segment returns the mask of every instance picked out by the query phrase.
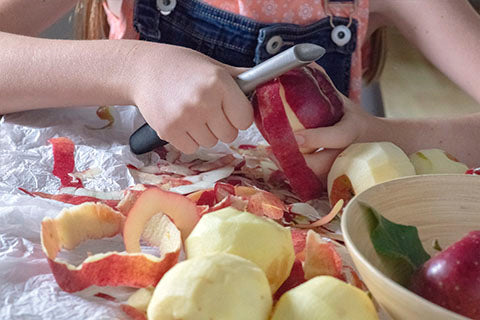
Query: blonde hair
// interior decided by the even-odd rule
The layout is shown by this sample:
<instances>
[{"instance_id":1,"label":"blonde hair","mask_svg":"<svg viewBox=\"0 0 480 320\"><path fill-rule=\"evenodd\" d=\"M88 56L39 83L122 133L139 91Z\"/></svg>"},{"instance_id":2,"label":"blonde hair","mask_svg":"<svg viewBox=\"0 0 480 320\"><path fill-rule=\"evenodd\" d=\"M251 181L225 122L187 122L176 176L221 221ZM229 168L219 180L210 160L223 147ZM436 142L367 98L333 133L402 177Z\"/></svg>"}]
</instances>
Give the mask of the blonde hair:
<instances>
[{"instance_id":1,"label":"blonde hair","mask_svg":"<svg viewBox=\"0 0 480 320\"><path fill-rule=\"evenodd\" d=\"M109 27L103 5L104 0L81 0L77 5L75 11L75 35L77 39L86 39L90 40L95 39L104 39L108 38L109 31ZM370 50L369 61L367 61L368 69L364 71L363 79L367 84L378 79L382 72L385 64L386 52L387 47L386 42L387 37L386 28L382 27L374 32L369 39L370 45Z\"/></svg>"},{"instance_id":2,"label":"blonde hair","mask_svg":"<svg viewBox=\"0 0 480 320\"><path fill-rule=\"evenodd\" d=\"M374 31L369 40L370 50L370 54L369 59L367 63L367 68L363 75L363 79L366 84L373 82L379 78L384 68L386 59L387 47L387 27L382 27Z\"/></svg>"},{"instance_id":3,"label":"blonde hair","mask_svg":"<svg viewBox=\"0 0 480 320\"><path fill-rule=\"evenodd\" d=\"M108 38L109 30L109 26L103 5L104 0L82 0L77 5L75 9L75 35L76 39L90 40L97 39L104 39Z\"/></svg>"}]
</instances>

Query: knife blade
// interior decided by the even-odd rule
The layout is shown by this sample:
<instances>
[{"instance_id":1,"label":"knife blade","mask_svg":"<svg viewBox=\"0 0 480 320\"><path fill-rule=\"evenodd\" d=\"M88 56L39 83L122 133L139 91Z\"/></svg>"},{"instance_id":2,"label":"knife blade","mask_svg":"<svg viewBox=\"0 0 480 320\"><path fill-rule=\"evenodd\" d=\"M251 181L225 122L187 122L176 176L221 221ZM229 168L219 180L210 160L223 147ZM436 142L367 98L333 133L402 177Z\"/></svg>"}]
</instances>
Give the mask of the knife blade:
<instances>
[{"instance_id":1,"label":"knife blade","mask_svg":"<svg viewBox=\"0 0 480 320\"><path fill-rule=\"evenodd\" d=\"M319 59L324 55L326 51L323 47L309 43L302 43L294 46L278 54L243 73L240 74L234 79L242 91L247 95L254 91L256 87L281 75L293 69L307 65ZM157 133L146 123L131 135L129 140L130 148L133 153L139 155L150 151L169 143L158 137Z\"/></svg>"}]
</instances>

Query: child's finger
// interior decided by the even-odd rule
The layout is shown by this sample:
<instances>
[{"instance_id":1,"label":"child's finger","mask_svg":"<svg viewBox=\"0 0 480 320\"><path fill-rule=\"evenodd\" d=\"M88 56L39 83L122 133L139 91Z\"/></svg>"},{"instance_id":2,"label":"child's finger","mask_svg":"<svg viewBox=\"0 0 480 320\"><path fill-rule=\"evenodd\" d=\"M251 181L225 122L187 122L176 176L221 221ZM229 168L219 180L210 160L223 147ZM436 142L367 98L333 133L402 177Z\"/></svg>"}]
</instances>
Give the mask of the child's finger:
<instances>
[{"instance_id":1,"label":"child's finger","mask_svg":"<svg viewBox=\"0 0 480 320\"><path fill-rule=\"evenodd\" d=\"M339 154L343 150L339 149L324 149L326 150L319 151L312 154L308 154L304 155L305 161L306 159L307 164L317 176L322 176L327 175L334 161Z\"/></svg>"},{"instance_id":2,"label":"child's finger","mask_svg":"<svg viewBox=\"0 0 480 320\"><path fill-rule=\"evenodd\" d=\"M347 120L342 118L338 123L333 126L296 131L295 136L300 147L311 148L322 148L335 149L344 148L356 140L357 136L357 132ZM348 113L344 117L348 117Z\"/></svg>"},{"instance_id":3,"label":"child's finger","mask_svg":"<svg viewBox=\"0 0 480 320\"><path fill-rule=\"evenodd\" d=\"M218 138L210 131L209 127L206 124L198 126L190 127L188 131L189 135L193 138L198 145L203 147L210 148L216 145L218 141Z\"/></svg>"},{"instance_id":4,"label":"child's finger","mask_svg":"<svg viewBox=\"0 0 480 320\"><path fill-rule=\"evenodd\" d=\"M222 104L224 113L227 118L234 127L238 129L243 130L249 128L253 121L253 108L245 95L236 84L232 78L228 81L231 81L230 85L225 87L229 89L224 93Z\"/></svg>"},{"instance_id":5,"label":"child's finger","mask_svg":"<svg viewBox=\"0 0 480 320\"><path fill-rule=\"evenodd\" d=\"M191 154L195 153L198 149L199 145L197 143L187 132L183 132L183 133L176 134L173 138L168 139L167 141L180 151L186 154Z\"/></svg>"},{"instance_id":6,"label":"child's finger","mask_svg":"<svg viewBox=\"0 0 480 320\"><path fill-rule=\"evenodd\" d=\"M211 119L209 119L207 124L212 133L220 140L226 143L229 143L234 141L238 134L238 130L230 123L223 112L219 112Z\"/></svg>"}]
</instances>

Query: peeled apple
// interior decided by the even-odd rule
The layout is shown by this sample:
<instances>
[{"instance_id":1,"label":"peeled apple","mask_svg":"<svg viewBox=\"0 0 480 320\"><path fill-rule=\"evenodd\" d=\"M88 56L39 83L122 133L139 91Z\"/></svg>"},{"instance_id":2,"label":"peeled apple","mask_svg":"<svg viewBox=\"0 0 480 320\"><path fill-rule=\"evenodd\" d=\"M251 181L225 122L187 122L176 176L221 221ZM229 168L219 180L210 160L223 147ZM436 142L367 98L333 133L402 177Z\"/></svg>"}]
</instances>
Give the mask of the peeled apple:
<instances>
[{"instance_id":1,"label":"peeled apple","mask_svg":"<svg viewBox=\"0 0 480 320\"><path fill-rule=\"evenodd\" d=\"M225 319L234 320L266 320L271 312L272 304L272 298L268 282L263 271L253 263L240 257L225 253L221 253L208 256L203 256L186 260L176 265L166 273L157 286L147 310L148 320L155 320L172 319L195 320Z\"/></svg>"},{"instance_id":2,"label":"peeled apple","mask_svg":"<svg viewBox=\"0 0 480 320\"><path fill-rule=\"evenodd\" d=\"M310 67L304 67L292 70L258 87L252 99L252 103L254 107L255 122L263 137L268 141L279 164L286 176L293 191L304 201L318 197L323 190L323 186L321 182L307 165L301 153L309 153L315 150L300 149L295 139L294 132L299 130L330 126L339 121L343 115L343 101L326 74L318 68Z\"/></svg>"},{"instance_id":3,"label":"peeled apple","mask_svg":"<svg viewBox=\"0 0 480 320\"><path fill-rule=\"evenodd\" d=\"M390 142L373 142L371 143L359 143L353 144L348 147L337 157L332 166L328 175L328 191L330 203L335 204L338 200L343 199L346 203L357 194L377 184L397 178L405 176L411 176L415 175L415 169L406 154L397 146Z\"/></svg>"},{"instance_id":4,"label":"peeled apple","mask_svg":"<svg viewBox=\"0 0 480 320\"><path fill-rule=\"evenodd\" d=\"M318 320L368 320L378 319L377 313L372 301L365 292L349 284L330 276L318 276L290 290L283 294L275 306L271 320L309 320L313 319Z\"/></svg>"},{"instance_id":5,"label":"peeled apple","mask_svg":"<svg viewBox=\"0 0 480 320\"><path fill-rule=\"evenodd\" d=\"M456 173L461 174L465 173L469 169L466 165L460 162L453 156L440 149L427 149L425 150L421 150L410 155L409 157L416 170L416 174L452 174Z\"/></svg>"},{"instance_id":6,"label":"peeled apple","mask_svg":"<svg viewBox=\"0 0 480 320\"><path fill-rule=\"evenodd\" d=\"M228 207L217 211L209 213L203 216L185 242L185 250L188 259L224 252L242 257L255 263L264 271L270 284L273 294L289 276L295 257L292 238L290 230L267 218L257 216L253 214L237 210L232 207Z\"/></svg>"}]
</instances>

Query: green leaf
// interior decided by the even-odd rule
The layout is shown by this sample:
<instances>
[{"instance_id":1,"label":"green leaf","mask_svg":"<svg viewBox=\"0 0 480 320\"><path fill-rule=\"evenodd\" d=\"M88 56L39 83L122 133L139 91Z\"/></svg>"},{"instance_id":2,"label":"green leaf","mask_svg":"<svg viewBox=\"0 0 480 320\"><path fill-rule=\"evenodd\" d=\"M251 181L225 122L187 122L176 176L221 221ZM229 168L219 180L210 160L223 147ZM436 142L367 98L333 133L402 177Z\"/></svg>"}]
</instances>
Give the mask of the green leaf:
<instances>
[{"instance_id":1,"label":"green leaf","mask_svg":"<svg viewBox=\"0 0 480 320\"><path fill-rule=\"evenodd\" d=\"M416 227L403 225L392 222L379 214L376 210L364 203L360 203L366 214L370 215L373 221L372 228L370 232L370 238L377 253L392 258L401 259L408 263L414 270L423 265L430 257L428 253L424 249L418 235L418 231Z\"/></svg>"}]
</instances>

